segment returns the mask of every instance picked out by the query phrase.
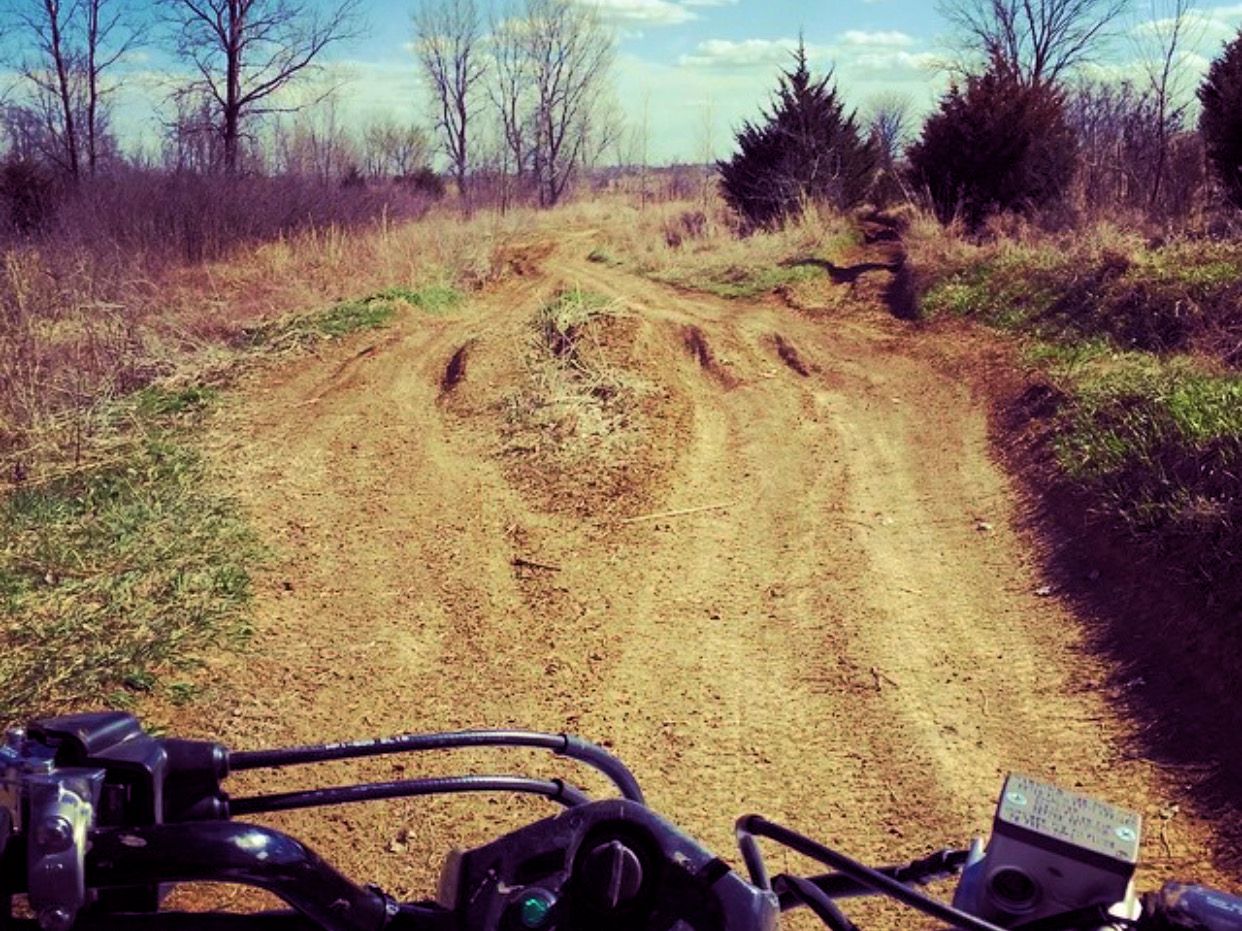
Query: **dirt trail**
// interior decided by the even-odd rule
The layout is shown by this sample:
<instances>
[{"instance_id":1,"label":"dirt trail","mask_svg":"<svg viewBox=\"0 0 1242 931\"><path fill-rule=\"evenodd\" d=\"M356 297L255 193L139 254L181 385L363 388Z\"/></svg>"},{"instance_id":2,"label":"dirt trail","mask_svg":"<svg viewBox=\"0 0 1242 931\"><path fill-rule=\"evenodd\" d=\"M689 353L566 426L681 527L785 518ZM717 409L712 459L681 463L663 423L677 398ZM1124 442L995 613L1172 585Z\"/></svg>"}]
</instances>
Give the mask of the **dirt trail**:
<instances>
[{"instance_id":1,"label":"dirt trail","mask_svg":"<svg viewBox=\"0 0 1242 931\"><path fill-rule=\"evenodd\" d=\"M1179 812L1177 778L1132 755L1128 729L1103 693L1109 670L1085 654L1078 622L1044 596L1031 552L1015 529L1015 494L989 454L986 406L955 373L974 347L931 333L917 338L876 306L821 320L775 305L691 296L584 260L590 242L570 236L550 255L454 317L407 316L396 328L266 376L243 396L220 431L218 457L275 547L279 564L261 580L257 633L251 651L215 661L210 697L180 724L239 746L297 743L411 730L508 725L578 732L614 747L643 781L652 803L730 859L733 816L758 809L870 859L915 857L985 829L1003 772L1025 770L1141 809L1149 821L1145 877L1217 878L1207 856L1208 828ZM625 310L630 365L651 387L643 441L624 468L626 500L605 499L588 474L559 476L555 501L522 482L521 455L503 442L506 397L524 376L534 310L563 284L612 296ZM474 798L398 803L292 816L279 820L354 875L403 893L428 893L442 854L549 810L536 803ZM477 769L555 771L552 760L474 753L457 760ZM454 760L379 761L360 771L388 776L450 771ZM346 769L289 773L282 785L345 779ZM699 509L679 516L626 521L643 513Z\"/></svg>"}]
</instances>

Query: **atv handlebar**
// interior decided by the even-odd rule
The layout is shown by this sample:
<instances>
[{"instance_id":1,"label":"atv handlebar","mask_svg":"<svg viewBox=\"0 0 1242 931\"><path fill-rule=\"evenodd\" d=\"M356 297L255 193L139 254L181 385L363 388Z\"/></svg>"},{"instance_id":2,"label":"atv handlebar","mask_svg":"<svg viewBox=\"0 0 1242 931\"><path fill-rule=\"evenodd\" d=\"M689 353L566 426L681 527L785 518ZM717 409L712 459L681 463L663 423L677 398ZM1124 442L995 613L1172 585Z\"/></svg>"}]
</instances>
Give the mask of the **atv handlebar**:
<instances>
[{"instance_id":1,"label":"atv handlebar","mask_svg":"<svg viewBox=\"0 0 1242 931\"><path fill-rule=\"evenodd\" d=\"M903 866L872 869L782 826L752 815L738 821L737 834L749 881L646 806L634 774L604 749L574 737L517 731L469 731L231 754L216 743L152 738L129 714L107 713L42 720L10 734L0 750L0 931L406 931L776 931L781 912L806 906L834 931L857 931L838 903L858 895L884 895L964 931L1059 931L1072 928L1126 927L1143 931L1201 928L1207 931L1242 931L1242 900L1198 887L1170 885L1139 903L1123 890L1137 854L1137 836L1125 811L1096 804L1097 824L1074 821L1075 836L1057 822L1058 791L1029 780L1006 784L989 850L945 851ZM561 813L521 828L477 849L449 856L435 902L398 903L375 887L357 885L296 839L273 829L231 820L232 816L351 802L456 792L536 793L564 806ZM454 776L230 798L221 785L231 771L290 766L392 753L448 750L474 746L536 747L583 762L606 774L622 797L599 802L561 781L514 776ZM246 884L276 894L292 911L239 915L165 912L159 909L170 883ZM1037 864L1055 855L1061 868L1081 862L1082 879L1101 868L1115 879L1084 898L1066 897L1066 888L1039 886ZM827 865L832 871L815 877L769 876L757 841L760 836ZM964 873L952 906L929 897L915 887ZM1100 889L1117 889L1117 880L1130 906L1122 914ZM31 917L14 917L10 900L25 895ZM1022 820L1029 801L1038 819Z\"/></svg>"}]
</instances>

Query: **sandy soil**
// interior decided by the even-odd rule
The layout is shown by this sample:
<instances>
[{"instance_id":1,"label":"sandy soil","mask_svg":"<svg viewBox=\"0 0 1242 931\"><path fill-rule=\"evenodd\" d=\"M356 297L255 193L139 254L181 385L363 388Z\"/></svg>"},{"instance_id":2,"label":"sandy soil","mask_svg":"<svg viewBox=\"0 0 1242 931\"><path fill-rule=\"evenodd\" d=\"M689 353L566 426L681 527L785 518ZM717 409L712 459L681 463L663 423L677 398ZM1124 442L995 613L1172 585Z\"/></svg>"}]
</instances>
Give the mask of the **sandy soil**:
<instances>
[{"instance_id":1,"label":"sandy soil","mask_svg":"<svg viewBox=\"0 0 1242 931\"><path fill-rule=\"evenodd\" d=\"M1081 624L1053 597L1041 597L1037 559L1017 528L1020 502L989 450L987 399L971 373L984 346L959 332L917 331L889 316L864 288L849 312L819 318L773 302L732 302L691 295L588 261L589 234L533 243L517 275L449 318L409 313L394 329L366 335L263 376L243 392L216 431L216 458L273 546L275 565L259 579L258 629L250 651L213 660L208 696L173 723L244 748L457 727L509 725L580 733L613 748L637 772L652 804L730 860L734 816L755 809L870 860L904 860L985 832L1003 773L1017 769L1141 809L1149 824L1143 877L1221 880L1206 855L1211 833L1188 813L1178 776L1141 759L1106 689L1110 670L1086 652ZM641 386L623 445L587 444L572 457L514 442L514 395L535 375L532 319L541 302L566 285L613 297L621 314L600 327L596 350ZM351 874L404 895L430 894L442 855L452 846L472 846L549 809L537 802L472 798L369 805L276 818ZM251 775L236 790L336 783L357 774L392 778L462 769L566 773L597 789L599 784L551 757L479 753L287 772L277 781ZM458 385L444 389L445 370L461 347ZM873 912L871 928L897 925L893 912ZM646 518L650 513L705 508L677 516Z\"/></svg>"}]
</instances>

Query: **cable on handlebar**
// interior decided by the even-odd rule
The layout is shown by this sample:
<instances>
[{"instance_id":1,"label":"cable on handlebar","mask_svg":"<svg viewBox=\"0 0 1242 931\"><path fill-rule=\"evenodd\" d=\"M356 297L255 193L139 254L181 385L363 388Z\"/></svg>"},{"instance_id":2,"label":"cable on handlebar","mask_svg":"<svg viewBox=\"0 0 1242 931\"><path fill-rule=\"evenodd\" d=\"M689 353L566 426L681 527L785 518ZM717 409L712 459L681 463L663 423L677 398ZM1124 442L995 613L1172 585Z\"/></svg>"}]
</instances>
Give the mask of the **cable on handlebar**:
<instances>
[{"instance_id":1,"label":"cable on handlebar","mask_svg":"<svg viewBox=\"0 0 1242 931\"><path fill-rule=\"evenodd\" d=\"M785 893L793 896L815 913L831 931L859 931L858 927L849 919L835 902L813 883L803 878L782 874L775 878L773 885L778 894Z\"/></svg>"},{"instance_id":2,"label":"cable on handlebar","mask_svg":"<svg viewBox=\"0 0 1242 931\"><path fill-rule=\"evenodd\" d=\"M876 871L891 877L905 885L925 885L931 882L956 876L960 874L970 854L970 850L958 850L946 849L907 864L876 867ZM874 895L875 889L837 871L812 877L808 879L831 898L836 899ZM788 904L782 899L783 908Z\"/></svg>"},{"instance_id":3,"label":"cable on handlebar","mask_svg":"<svg viewBox=\"0 0 1242 931\"><path fill-rule=\"evenodd\" d=\"M603 748L584 739L563 733L558 735L523 731L479 730L424 734L412 734L359 741L255 751L234 751L229 754L228 761L230 771L278 767L391 754L491 746L517 748L527 747L551 750L555 754L582 762L608 777L626 799L645 805L643 793L635 777L621 761Z\"/></svg>"},{"instance_id":4,"label":"cable on handlebar","mask_svg":"<svg viewBox=\"0 0 1242 931\"><path fill-rule=\"evenodd\" d=\"M738 820L735 830L740 840L749 835L768 838L796 852L836 869L848 877L908 906L965 931L1003 931L998 926L948 905L904 885L899 881L812 840L799 833L756 815L748 815Z\"/></svg>"},{"instance_id":5,"label":"cable on handlebar","mask_svg":"<svg viewBox=\"0 0 1242 931\"><path fill-rule=\"evenodd\" d=\"M543 780L514 776L461 776L409 780L346 786L237 798L229 801L230 814L236 816L367 801L446 794L504 792L540 795L570 808L590 802L589 797L581 790L559 779Z\"/></svg>"}]
</instances>

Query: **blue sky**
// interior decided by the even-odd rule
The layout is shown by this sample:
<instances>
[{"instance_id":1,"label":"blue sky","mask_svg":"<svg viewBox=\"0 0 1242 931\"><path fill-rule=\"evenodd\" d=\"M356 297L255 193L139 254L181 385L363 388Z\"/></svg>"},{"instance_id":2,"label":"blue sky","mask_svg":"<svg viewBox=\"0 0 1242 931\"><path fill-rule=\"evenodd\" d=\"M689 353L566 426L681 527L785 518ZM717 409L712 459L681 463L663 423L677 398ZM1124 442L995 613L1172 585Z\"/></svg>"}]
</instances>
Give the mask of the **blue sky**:
<instances>
[{"instance_id":1,"label":"blue sky","mask_svg":"<svg viewBox=\"0 0 1242 931\"><path fill-rule=\"evenodd\" d=\"M730 149L731 131L744 119L753 117L767 100L779 69L802 31L814 66L821 70L834 66L842 93L849 105L863 111L881 94L901 94L918 115L931 109L949 81L938 63L944 59L947 28L929 0L577 0L596 5L618 39L613 93L632 128L646 123L649 157L656 163L724 156ZM369 0L366 5L367 33L348 44L334 47L326 58L334 80L344 80L338 109L345 120L359 124L380 117L429 124L429 108L410 49L413 13L419 0ZM117 96L119 126L128 139L154 140L158 132L158 114L181 66L157 42L151 30L152 42L129 58ZM1183 60L1183 93L1189 98L1209 59L1242 27L1242 3L1223 4L1203 0L1196 13L1193 45ZM1110 76L1135 76L1138 44L1169 0L1133 0L1133 12L1095 71ZM154 6L150 0L123 0L126 9ZM0 0L1 9L27 0Z\"/></svg>"},{"instance_id":2,"label":"blue sky","mask_svg":"<svg viewBox=\"0 0 1242 931\"><path fill-rule=\"evenodd\" d=\"M616 97L635 129L646 121L650 157L657 162L700 159L709 147L716 157L728 150L731 129L758 112L774 85L776 71L789 61L789 51L802 31L815 65L822 70L835 65L850 105L862 108L877 94L891 91L910 96L916 109L929 110L945 83L929 66L942 25L931 3L895 0L583 0L595 3L618 38L614 76ZM417 75L408 73L411 3L374 3L370 13L372 35L340 55L358 77L349 93L352 108L377 113L405 107L408 113L419 113Z\"/></svg>"}]
</instances>

